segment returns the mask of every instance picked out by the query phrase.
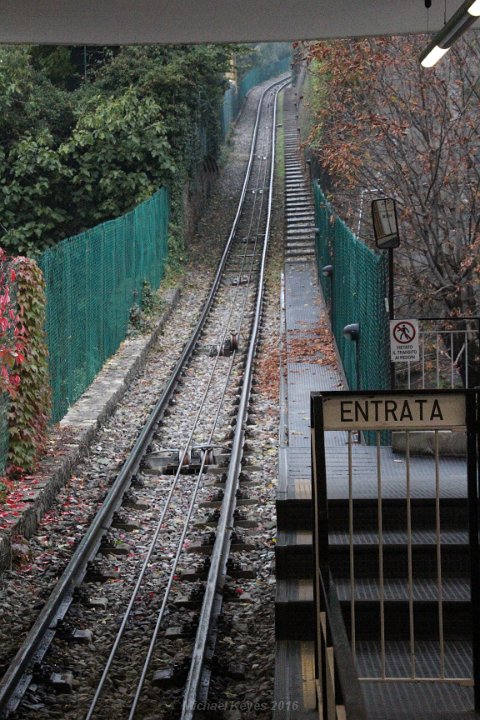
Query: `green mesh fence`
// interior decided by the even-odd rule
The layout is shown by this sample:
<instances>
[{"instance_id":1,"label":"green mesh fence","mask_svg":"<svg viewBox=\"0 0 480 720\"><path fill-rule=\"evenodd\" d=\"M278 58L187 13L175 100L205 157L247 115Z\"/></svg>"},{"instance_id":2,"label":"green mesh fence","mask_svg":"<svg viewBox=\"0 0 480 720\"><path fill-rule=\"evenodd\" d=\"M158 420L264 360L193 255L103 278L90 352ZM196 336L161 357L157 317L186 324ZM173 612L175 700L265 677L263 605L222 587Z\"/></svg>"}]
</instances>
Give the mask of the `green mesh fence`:
<instances>
[{"instance_id":1,"label":"green mesh fence","mask_svg":"<svg viewBox=\"0 0 480 720\"><path fill-rule=\"evenodd\" d=\"M316 181L314 188L316 223L319 230L317 237L317 257L319 276L326 301L331 305L332 326L350 389L381 390L390 388L390 373L388 315L385 307L387 268L386 256L375 253L355 237L351 231L333 212L320 187ZM343 327L351 323L359 323L360 336L357 353L356 343L344 338ZM333 265L333 271L330 277L323 276L321 269L326 265ZM357 389L357 359L360 385Z\"/></svg>"},{"instance_id":2,"label":"green mesh fence","mask_svg":"<svg viewBox=\"0 0 480 720\"><path fill-rule=\"evenodd\" d=\"M227 138L231 126L234 121L238 111L237 92L236 88L234 86L230 86L224 94L222 108L221 118L222 140L224 143Z\"/></svg>"},{"instance_id":3,"label":"green mesh fence","mask_svg":"<svg viewBox=\"0 0 480 720\"><path fill-rule=\"evenodd\" d=\"M91 383L107 358L115 352L126 335L132 304L141 301L143 282L148 281L153 288L157 288L163 275L167 253L167 237L169 210L167 190L161 189L151 198L120 218L99 225L79 235L66 239L42 254L39 263L45 276L47 301L46 324L52 391L52 421L58 421Z\"/></svg>"},{"instance_id":4,"label":"green mesh fence","mask_svg":"<svg viewBox=\"0 0 480 720\"><path fill-rule=\"evenodd\" d=\"M248 92L255 86L270 78L273 78L286 72L290 69L292 59L290 53L277 61L255 67L250 70L239 79L238 89L239 103L240 108Z\"/></svg>"},{"instance_id":5,"label":"green mesh fence","mask_svg":"<svg viewBox=\"0 0 480 720\"><path fill-rule=\"evenodd\" d=\"M223 140L225 141L231 126L238 114L248 92L255 86L270 78L273 78L290 70L292 60L291 53L275 61L254 67L243 75L239 77L237 87L233 86L228 89L224 95L221 124Z\"/></svg>"}]
</instances>

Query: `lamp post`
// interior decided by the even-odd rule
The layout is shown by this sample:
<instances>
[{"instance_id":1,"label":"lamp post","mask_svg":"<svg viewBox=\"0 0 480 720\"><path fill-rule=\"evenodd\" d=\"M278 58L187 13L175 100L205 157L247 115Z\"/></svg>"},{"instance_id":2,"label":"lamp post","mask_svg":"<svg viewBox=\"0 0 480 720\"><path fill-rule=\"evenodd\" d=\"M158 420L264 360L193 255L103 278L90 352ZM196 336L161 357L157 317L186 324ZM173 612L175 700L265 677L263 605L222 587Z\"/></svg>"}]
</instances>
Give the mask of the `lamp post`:
<instances>
[{"instance_id":1,"label":"lamp post","mask_svg":"<svg viewBox=\"0 0 480 720\"><path fill-rule=\"evenodd\" d=\"M361 390L360 381L360 343L359 345L360 338L359 323L353 323L346 325L343 329L343 334L345 338L355 343L355 347L356 381L356 390Z\"/></svg>"},{"instance_id":2,"label":"lamp post","mask_svg":"<svg viewBox=\"0 0 480 720\"><path fill-rule=\"evenodd\" d=\"M373 226L376 243L378 248L384 250L388 250L388 311L389 321L394 320L395 316L394 311L394 263L393 250L400 244L396 207L396 203L394 199L390 198L381 198L373 201L371 205ZM390 362L390 381L391 389L394 389L395 383L395 373L394 364Z\"/></svg>"}]
</instances>

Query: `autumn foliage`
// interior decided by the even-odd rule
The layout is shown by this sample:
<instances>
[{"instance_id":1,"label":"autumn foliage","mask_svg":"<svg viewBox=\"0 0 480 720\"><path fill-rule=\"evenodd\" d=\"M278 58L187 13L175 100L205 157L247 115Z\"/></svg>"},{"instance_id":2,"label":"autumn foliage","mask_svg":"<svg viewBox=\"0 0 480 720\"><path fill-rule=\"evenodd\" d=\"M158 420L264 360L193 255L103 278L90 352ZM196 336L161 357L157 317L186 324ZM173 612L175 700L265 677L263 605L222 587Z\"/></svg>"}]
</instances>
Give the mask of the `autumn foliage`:
<instances>
[{"instance_id":1,"label":"autumn foliage","mask_svg":"<svg viewBox=\"0 0 480 720\"><path fill-rule=\"evenodd\" d=\"M45 285L43 275L37 264L31 259L19 257L13 261L16 277L18 316L23 351L22 362L18 371L19 379L17 390L12 396L9 414L9 426L10 442L8 459L11 467L30 472L34 469L39 454L44 448L50 414L50 385L48 367L48 352L45 340L44 326L45 318Z\"/></svg>"},{"instance_id":2,"label":"autumn foliage","mask_svg":"<svg viewBox=\"0 0 480 720\"><path fill-rule=\"evenodd\" d=\"M360 236L371 242L369 200L378 195L395 197L399 208L402 244L396 253L396 312L418 315L435 314L445 316L479 314L480 178L478 159L480 148L480 120L477 70L480 58L480 41L477 33L472 32L454 46L436 69L428 70L421 67L417 58L429 39L424 36L309 43L305 49L309 63L310 91L309 101L314 121L309 141L323 170L334 205L356 230L360 217L361 197L364 201Z\"/></svg>"},{"instance_id":3,"label":"autumn foliage","mask_svg":"<svg viewBox=\"0 0 480 720\"><path fill-rule=\"evenodd\" d=\"M24 360L24 327L17 312L15 300L15 289L16 273L14 267L8 261L5 252L0 247L0 391L6 393L12 397L17 393L20 382L19 369Z\"/></svg>"}]
</instances>

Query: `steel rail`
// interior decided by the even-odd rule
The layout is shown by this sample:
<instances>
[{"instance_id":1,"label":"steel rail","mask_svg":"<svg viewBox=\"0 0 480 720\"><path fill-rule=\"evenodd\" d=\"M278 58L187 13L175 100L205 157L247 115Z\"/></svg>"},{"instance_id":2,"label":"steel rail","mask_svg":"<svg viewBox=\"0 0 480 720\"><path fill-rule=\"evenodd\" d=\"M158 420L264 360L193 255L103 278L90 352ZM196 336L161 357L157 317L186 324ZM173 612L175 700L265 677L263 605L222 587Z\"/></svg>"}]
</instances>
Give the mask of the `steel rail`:
<instances>
[{"instance_id":1,"label":"steel rail","mask_svg":"<svg viewBox=\"0 0 480 720\"><path fill-rule=\"evenodd\" d=\"M128 622L133 606L141 587L145 575L158 542L163 526L175 492L177 488L184 460L190 446L205 404L206 399L210 390L218 364L220 355L218 352L213 367L209 377L187 438L179 455L178 467L169 489L165 503L156 522L156 526L147 552L142 562L136 581L114 641L96 689L88 711L85 720L91 719L102 692L103 688ZM231 371L231 365L225 383L225 388L217 412L217 418L222 406L225 390L227 386ZM198 483L204 468L205 459L203 459L200 469ZM184 541L179 541L181 546Z\"/></svg>"},{"instance_id":2,"label":"steel rail","mask_svg":"<svg viewBox=\"0 0 480 720\"><path fill-rule=\"evenodd\" d=\"M165 504L161 511L148 551L143 561L135 584L111 649L85 719L90 720L99 701L106 680L125 630L135 600L138 595L144 576L157 544L168 511L179 480L184 459L190 446L199 421L218 366L221 353L221 347L226 338L230 321L235 307L235 303L239 287L230 302L230 306L222 320L224 329L221 335L220 348L219 348L191 428L187 439L184 443L179 458L178 468L171 484ZM173 578L183 545L184 538L187 532L204 471L206 457L204 457L201 464L183 530L177 548L177 552L167 585L154 636L151 642L152 647L149 656L153 650L153 646L163 615L171 588ZM230 379L236 354L234 351L231 358L222 393L206 444L206 448L211 444ZM139 699L140 691L135 696L132 714ZM142 673L141 683L143 684L147 668L145 667ZM241 262L245 261L246 248ZM243 311L241 319L245 318Z\"/></svg>"},{"instance_id":3,"label":"steel rail","mask_svg":"<svg viewBox=\"0 0 480 720\"><path fill-rule=\"evenodd\" d=\"M86 572L88 562L94 558L100 546L101 539L111 523L114 513L121 507L122 498L129 486L153 437L156 428L172 396L178 381L188 361L193 354L218 290L225 267L235 236L246 194L253 163L262 100L267 91L284 81L278 80L261 94L253 131L250 152L240 197L233 223L208 296L194 330L175 365L161 395L154 406L131 451L93 521L79 544L20 648L17 652L0 683L0 717L7 717L17 706L30 681L28 669L35 660L41 660L48 648L50 640L49 635L53 636L57 621L64 616L71 602L74 589L80 585Z\"/></svg>"},{"instance_id":4,"label":"steel rail","mask_svg":"<svg viewBox=\"0 0 480 720\"><path fill-rule=\"evenodd\" d=\"M206 452L202 459L197 480L194 486L187 515L181 535L178 542L175 557L171 567L169 577L160 608L157 613L157 618L153 634L150 639L150 643L134 696L130 709L128 720L132 720L134 718L153 653L160 628L162 623L173 584L174 578L177 571L186 536L196 505L196 501L203 479L205 471L206 457ZM222 396L218 405L216 413L212 423L206 445L207 448L212 443L215 430L216 430L225 395L229 384L237 353L235 351L231 357L227 374L224 385Z\"/></svg>"},{"instance_id":5,"label":"steel rail","mask_svg":"<svg viewBox=\"0 0 480 720\"><path fill-rule=\"evenodd\" d=\"M163 599L158 613L154 631L151 637L149 646L133 701L131 705L128 720L134 720L149 666L153 655L169 597L183 548L184 541L195 509L195 503L201 484L205 463L205 456L199 470L199 475L195 484L183 530L178 544L176 553ZM206 442L207 447L212 443L213 435L217 425L225 394L227 389L235 358L238 353L234 350L231 360L221 399ZM253 254L250 260L249 267L245 268L248 249L247 244L240 258L242 264L237 276L242 276L246 269L248 273L248 280L247 287L251 287L254 270L254 256L258 243L258 233L255 233L255 239L253 247ZM263 194L259 201L258 194L254 197L253 208L249 208L248 213L250 217L248 236L251 232L252 224L260 225L263 211ZM245 310L247 302L247 294L241 303L242 309L236 330L239 332L245 316ZM226 314L230 323L240 287L237 287L234 297L230 302L231 308ZM268 168L263 169L260 164L256 184L258 188L260 178L264 182L268 173ZM222 341L226 339L227 329L223 333ZM90 720L91 713L85 719ZM223 324L226 329L227 324Z\"/></svg>"},{"instance_id":6,"label":"steel rail","mask_svg":"<svg viewBox=\"0 0 480 720\"><path fill-rule=\"evenodd\" d=\"M270 232L274 174L275 166L275 148L277 101L279 92L291 81L287 79L277 83L273 113L272 132L272 145L267 219L259 280L254 321L244 373L244 377L230 459L224 493L224 500L216 531L216 537L210 560L210 566L194 647L192 653L192 660L184 694L181 716L181 720L193 720L200 692L206 694L208 686L204 665L207 649L213 654L212 634L216 633L216 626L222 603L222 592L226 574L226 567L230 549L238 479L240 474L246 423L253 372L253 368L263 307L265 267Z\"/></svg>"}]
</instances>

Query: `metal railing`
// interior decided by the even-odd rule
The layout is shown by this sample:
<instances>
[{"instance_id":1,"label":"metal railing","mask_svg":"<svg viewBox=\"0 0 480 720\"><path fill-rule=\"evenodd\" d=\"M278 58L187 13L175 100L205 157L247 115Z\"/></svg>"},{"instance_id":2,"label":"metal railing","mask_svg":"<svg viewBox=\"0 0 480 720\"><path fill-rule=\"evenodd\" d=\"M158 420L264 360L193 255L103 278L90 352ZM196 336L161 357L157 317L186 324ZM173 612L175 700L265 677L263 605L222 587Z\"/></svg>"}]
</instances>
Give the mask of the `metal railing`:
<instances>
[{"instance_id":1,"label":"metal railing","mask_svg":"<svg viewBox=\"0 0 480 720\"><path fill-rule=\"evenodd\" d=\"M319 675L323 684L321 695L328 707L321 719L336 718L329 699L328 650L331 644L336 655L343 656L345 637L324 629L325 595L331 599L330 586L322 587L327 569L332 571L358 677L353 682L450 683L473 687L476 712L480 707L480 592L478 516L478 462L479 392L463 390L383 392L326 392L312 396L312 445L315 582L314 590L319 624L316 635ZM404 434L405 454L401 459L380 442L383 430ZM430 457L414 457L413 442L419 430L429 431L434 438ZM455 436L466 449L454 457L443 457L442 435ZM335 448L335 454L326 454L324 433L345 431L346 446ZM375 436L374 448L358 444L358 434L366 430ZM334 487L335 506L329 500Z\"/></svg>"},{"instance_id":2,"label":"metal railing","mask_svg":"<svg viewBox=\"0 0 480 720\"><path fill-rule=\"evenodd\" d=\"M405 387L409 389L425 389L434 387L440 389L471 388L480 385L480 317L476 317L429 318L419 317L419 344L420 358L418 362L395 363L396 377L396 387Z\"/></svg>"},{"instance_id":3,"label":"metal railing","mask_svg":"<svg viewBox=\"0 0 480 720\"><path fill-rule=\"evenodd\" d=\"M324 568L319 570L317 578L318 590L316 611L317 627L317 651L316 656L317 678L317 697L319 716L322 720L367 720L367 714L360 685L354 665L340 605L330 571Z\"/></svg>"},{"instance_id":4,"label":"metal railing","mask_svg":"<svg viewBox=\"0 0 480 720\"><path fill-rule=\"evenodd\" d=\"M329 567L329 543L327 493L322 408L312 399L312 451L312 489L315 625L315 670L318 714L321 720L368 720L363 697L353 659L342 612Z\"/></svg>"}]
</instances>

